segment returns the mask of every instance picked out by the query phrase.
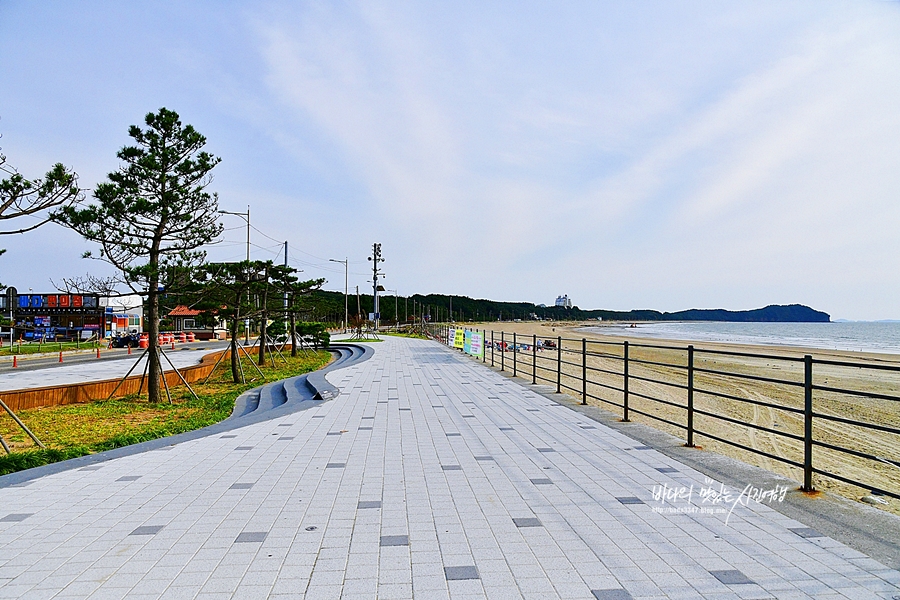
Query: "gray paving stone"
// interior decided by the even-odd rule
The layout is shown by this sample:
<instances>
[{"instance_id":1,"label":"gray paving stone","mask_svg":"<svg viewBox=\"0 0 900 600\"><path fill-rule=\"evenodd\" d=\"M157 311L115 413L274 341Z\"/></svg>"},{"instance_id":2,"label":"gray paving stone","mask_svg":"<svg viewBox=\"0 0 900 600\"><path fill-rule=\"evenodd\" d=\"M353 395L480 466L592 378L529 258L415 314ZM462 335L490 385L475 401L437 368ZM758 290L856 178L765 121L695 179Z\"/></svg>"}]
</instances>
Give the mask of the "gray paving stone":
<instances>
[{"instance_id":1,"label":"gray paving stone","mask_svg":"<svg viewBox=\"0 0 900 600\"><path fill-rule=\"evenodd\" d=\"M541 522L538 518L530 517L526 518L513 518L513 521L517 528L539 527L543 526Z\"/></svg>"},{"instance_id":2,"label":"gray paving stone","mask_svg":"<svg viewBox=\"0 0 900 600\"><path fill-rule=\"evenodd\" d=\"M242 532L235 538L234 543L243 543L262 542L266 540L268 532Z\"/></svg>"},{"instance_id":3,"label":"gray paving stone","mask_svg":"<svg viewBox=\"0 0 900 600\"><path fill-rule=\"evenodd\" d=\"M19 522L23 521L29 517L30 517L35 513L10 513L0 519L0 522Z\"/></svg>"},{"instance_id":4,"label":"gray paving stone","mask_svg":"<svg viewBox=\"0 0 900 600\"><path fill-rule=\"evenodd\" d=\"M132 531L129 535L136 536L155 535L163 530L164 526L160 525L158 526L142 526L137 528Z\"/></svg>"},{"instance_id":5,"label":"gray paving stone","mask_svg":"<svg viewBox=\"0 0 900 600\"><path fill-rule=\"evenodd\" d=\"M806 539L825 537L815 530L811 528L805 527L799 527L797 528L789 528L789 530L803 538L808 538Z\"/></svg>"},{"instance_id":6,"label":"gray paving stone","mask_svg":"<svg viewBox=\"0 0 900 600\"><path fill-rule=\"evenodd\" d=\"M397 546L409 546L409 535L384 535L380 537L380 546L384 547Z\"/></svg>"},{"instance_id":7,"label":"gray paving stone","mask_svg":"<svg viewBox=\"0 0 900 600\"><path fill-rule=\"evenodd\" d=\"M479 579L478 569L473 565L466 565L462 566L444 566L445 578L449 581L470 580Z\"/></svg>"},{"instance_id":8,"label":"gray paving stone","mask_svg":"<svg viewBox=\"0 0 900 600\"><path fill-rule=\"evenodd\" d=\"M619 503L628 505L641 504L645 503L639 498L632 496L628 496L624 497L617 497L616 499Z\"/></svg>"},{"instance_id":9,"label":"gray paving stone","mask_svg":"<svg viewBox=\"0 0 900 600\"><path fill-rule=\"evenodd\" d=\"M740 570L732 569L728 569L726 570L716 570L710 571L710 574L724 584L733 585L753 584L754 582L745 575Z\"/></svg>"}]
</instances>

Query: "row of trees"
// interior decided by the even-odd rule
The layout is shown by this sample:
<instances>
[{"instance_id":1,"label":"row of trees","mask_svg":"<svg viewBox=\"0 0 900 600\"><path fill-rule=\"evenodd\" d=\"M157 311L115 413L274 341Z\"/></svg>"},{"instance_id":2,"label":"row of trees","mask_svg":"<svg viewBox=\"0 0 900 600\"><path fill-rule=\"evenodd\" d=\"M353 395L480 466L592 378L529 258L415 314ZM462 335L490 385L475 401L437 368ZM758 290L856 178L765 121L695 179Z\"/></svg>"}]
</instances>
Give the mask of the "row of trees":
<instances>
[{"instance_id":1,"label":"row of trees","mask_svg":"<svg viewBox=\"0 0 900 600\"><path fill-rule=\"evenodd\" d=\"M289 266L277 265L270 261L243 261L236 263L206 263L195 269L188 285L183 287L183 296L193 300L193 306L205 311L206 319L223 319L228 323L231 342L231 365L233 381L237 382L242 380L238 345L239 327L242 320L255 319L260 323L258 361L260 365L265 364L269 337L267 327L270 320L289 321L289 331L293 356L297 356L298 340L297 317L313 310L308 301L310 293L324 283L323 279L300 281L296 275L297 270ZM298 333L302 335L309 333L304 330Z\"/></svg>"},{"instance_id":2,"label":"row of trees","mask_svg":"<svg viewBox=\"0 0 900 600\"><path fill-rule=\"evenodd\" d=\"M325 282L321 279L300 282L294 269L267 261L209 264L202 248L216 240L223 230L218 220L218 195L207 191L213 168L222 160L205 151L206 138L188 124L183 124L176 112L164 108L145 116L144 127L132 125L128 133L134 142L118 151L120 167L94 188L92 203L86 203L74 172L57 163L43 179L27 180L13 169L5 169L10 176L0 181L0 220L22 219L42 215L38 221L0 233L25 233L51 220L70 228L99 246L99 253L86 252L85 257L96 258L114 266L119 275L112 280L92 278L103 283L105 294L116 284L144 298L145 322L149 338L149 401L157 402L161 400L159 331L161 299L175 300L206 311L210 318L227 320L232 334L232 374L237 382L240 375L236 343L238 326L243 319L254 318L262 325L259 362L266 361L266 323L273 318L290 319L293 333L297 316L309 310L303 299Z\"/></svg>"}]
</instances>

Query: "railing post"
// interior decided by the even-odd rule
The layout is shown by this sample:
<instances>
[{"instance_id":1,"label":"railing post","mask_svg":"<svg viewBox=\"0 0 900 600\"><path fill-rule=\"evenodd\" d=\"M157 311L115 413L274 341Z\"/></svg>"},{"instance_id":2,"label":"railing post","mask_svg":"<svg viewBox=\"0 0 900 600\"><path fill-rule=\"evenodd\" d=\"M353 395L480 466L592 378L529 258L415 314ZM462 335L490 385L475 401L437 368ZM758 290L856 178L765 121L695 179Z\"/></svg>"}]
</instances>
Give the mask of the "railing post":
<instances>
[{"instance_id":1,"label":"railing post","mask_svg":"<svg viewBox=\"0 0 900 600\"><path fill-rule=\"evenodd\" d=\"M556 393L561 393L561 352L562 340L561 336L558 336L557 345L558 354L557 357L557 386Z\"/></svg>"},{"instance_id":2,"label":"railing post","mask_svg":"<svg viewBox=\"0 0 900 600\"><path fill-rule=\"evenodd\" d=\"M583 337L582 342L582 405L587 405L587 366L586 339Z\"/></svg>"},{"instance_id":3,"label":"railing post","mask_svg":"<svg viewBox=\"0 0 900 600\"><path fill-rule=\"evenodd\" d=\"M491 334L491 366L494 367L495 365L495 359L494 355L495 349L494 332L492 329Z\"/></svg>"},{"instance_id":4,"label":"railing post","mask_svg":"<svg viewBox=\"0 0 900 600\"><path fill-rule=\"evenodd\" d=\"M536 340L537 342L536 334L533 334L532 355L533 368L532 377L532 385L536 384Z\"/></svg>"},{"instance_id":5,"label":"railing post","mask_svg":"<svg viewBox=\"0 0 900 600\"><path fill-rule=\"evenodd\" d=\"M505 371L505 349L506 348L505 341L505 332L501 331L501 372Z\"/></svg>"},{"instance_id":6,"label":"railing post","mask_svg":"<svg viewBox=\"0 0 900 600\"><path fill-rule=\"evenodd\" d=\"M483 330L482 335L482 355L483 363L486 363L486 352L484 348L486 341L487 336L486 335L486 330Z\"/></svg>"},{"instance_id":7,"label":"railing post","mask_svg":"<svg viewBox=\"0 0 900 600\"><path fill-rule=\"evenodd\" d=\"M517 377L517 339L516 332L513 332L513 377Z\"/></svg>"},{"instance_id":8,"label":"railing post","mask_svg":"<svg viewBox=\"0 0 900 600\"><path fill-rule=\"evenodd\" d=\"M693 403L694 399L694 349L693 345L688 345L688 354L687 409L687 447L694 447L693 434L694 436L694 429L693 425L694 411Z\"/></svg>"},{"instance_id":9,"label":"railing post","mask_svg":"<svg viewBox=\"0 0 900 600\"><path fill-rule=\"evenodd\" d=\"M628 352L629 345L628 341L623 341L623 373L624 377L623 394L623 421L628 423L629 419L629 371L628 367L629 351Z\"/></svg>"},{"instance_id":10,"label":"railing post","mask_svg":"<svg viewBox=\"0 0 900 600\"><path fill-rule=\"evenodd\" d=\"M804 355L804 366L805 378L804 385L805 397L804 420L805 424L804 433L804 478L802 490L806 492L814 491L812 480L812 456L813 446L812 442L813 396L812 359L812 355Z\"/></svg>"}]
</instances>

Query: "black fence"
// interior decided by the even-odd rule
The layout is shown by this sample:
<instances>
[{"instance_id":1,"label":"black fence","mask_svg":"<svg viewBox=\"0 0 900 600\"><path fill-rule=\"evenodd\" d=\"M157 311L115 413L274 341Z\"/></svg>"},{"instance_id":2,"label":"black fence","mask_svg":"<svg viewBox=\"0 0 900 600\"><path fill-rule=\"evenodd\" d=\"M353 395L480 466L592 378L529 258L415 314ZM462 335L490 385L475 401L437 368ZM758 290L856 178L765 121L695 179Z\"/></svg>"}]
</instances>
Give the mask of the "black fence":
<instances>
[{"instance_id":1,"label":"black fence","mask_svg":"<svg viewBox=\"0 0 900 600\"><path fill-rule=\"evenodd\" d=\"M473 329L484 336L484 353L479 359L503 371L574 394L585 404L590 400L621 413L624 422L635 413L682 433L687 447L694 447L698 435L802 470L803 491L813 491L813 474L869 490L876 494L900 499L900 364L888 361L836 360L805 355L755 353L660 344L552 337ZM432 323L430 334L447 344L450 326ZM722 424L735 435L722 434Z\"/></svg>"}]
</instances>

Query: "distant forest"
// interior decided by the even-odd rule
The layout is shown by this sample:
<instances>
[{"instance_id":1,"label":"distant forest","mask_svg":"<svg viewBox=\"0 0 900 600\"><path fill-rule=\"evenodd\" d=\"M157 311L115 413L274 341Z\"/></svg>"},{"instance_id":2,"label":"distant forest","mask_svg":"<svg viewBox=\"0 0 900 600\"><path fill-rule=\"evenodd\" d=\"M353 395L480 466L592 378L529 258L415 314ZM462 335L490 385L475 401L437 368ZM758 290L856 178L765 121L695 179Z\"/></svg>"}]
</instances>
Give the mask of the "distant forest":
<instances>
[{"instance_id":1,"label":"distant forest","mask_svg":"<svg viewBox=\"0 0 900 600\"><path fill-rule=\"evenodd\" d=\"M522 319L587 320L600 318L605 321L719 321L742 322L830 322L830 315L802 305L772 305L757 309L742 311L732 311L721 309L694 309L675 312L663 312L646 309L626 311L597 310L583 310L577 307L567 308L552 306L541 306L525 302L504 302L438 294L402 296L396 299L389 294L379 294L381 320L393 323L398 315L400 321L408 320L414 315L430 315L433 321L447 321L450 317L449 312L452 298L453 319L457 321L486 321ZM311 305L316 307L311 319L338 323L342 320L344 312L344 294L339 292L318 291L313 294ZM349 312L351 316L357 314L357 299L361 314L367 315L373 310L372 295L350 295L349 302Z\"/></svg>"}]
</instances>

